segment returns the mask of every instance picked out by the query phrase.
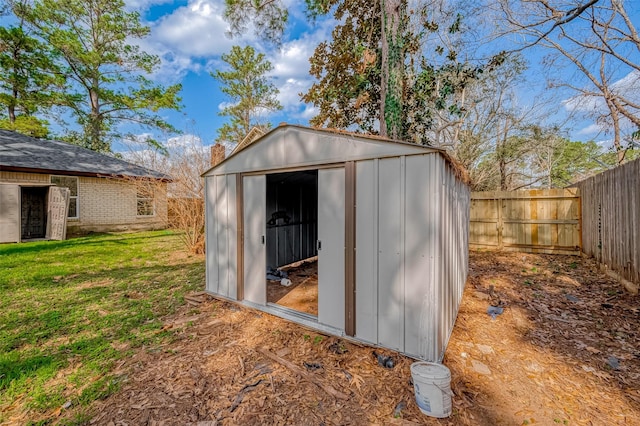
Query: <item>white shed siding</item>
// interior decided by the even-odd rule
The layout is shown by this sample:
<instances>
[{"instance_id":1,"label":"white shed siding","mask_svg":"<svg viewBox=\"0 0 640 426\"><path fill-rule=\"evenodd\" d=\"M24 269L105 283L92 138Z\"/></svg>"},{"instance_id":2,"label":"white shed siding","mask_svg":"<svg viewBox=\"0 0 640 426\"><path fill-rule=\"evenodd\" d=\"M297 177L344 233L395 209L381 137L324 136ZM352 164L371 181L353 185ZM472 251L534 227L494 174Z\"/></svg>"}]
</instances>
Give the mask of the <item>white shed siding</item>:
<instances>
[{"instance_id":1,"label":"white shed siding","mask_svg":"<svg viewBox=\"0 0 640 426\"><path fill-rule=\"evenodd\" d=\"M218 291L220 294L228 297L229 277L229 255L228 222L228 217L227 176L216 176L216 203L215 216L218 220L214 223L217 229L218 241L218 248L217 252L218 258Z\"/></svg>"},{"instance_id":2,"label":"white shed siding","mask_svg":"<svg viewBox=\"0 0 640 426\"><path fill-rule=\"evenodd\" d=\"M432 361L441 360L452 331L467 276L468 250L469 191L443 155L433 150L313 130L287 127L277 129L207 173L207 291L234 299L238 280L237 227L243 228L243 275L245 304L324 330L340 334L345 332L345 177L342 165L348 160L355 160L355 338L402 352L417 358ZM318 236L324 249L319 252L319 313L317 322L266 303L266 248L261 239L266 231L266 174L303 166L318 169ZM243 191L235 187L235 173L242 173ZM236 212L237 195L243 193L243 212ZM324 218L333 241L331 249L322 222ZM334 199L344 202L336 207L326 200ZM339 172L341 179L323 179ZM237 223L238 213L242 213L243 223ZM323 264L323 255L331 255L327 263ZM337 208L341 212L325 212L330 208Z\"/></svg>"},{"instance_id":3,"label":"white shed siding","mask_svg":"<svg viewBox=\"0 0 640 426\"><path fill-rule=\"evenodd\" d=\"M378 181L380 198L378 208L379 212L378 233L379 237L378 260L378 340L381 345L396 350L402 351L404 344L404 292L402 274L403 270L401 261L403 248L402 222L404 219L401 214L401 204L404 198L401 189L402 172L400 158L390 158L379 160L379 177Z\"/></svg>"},{"instance_id":4,"label":"white shed siding","mask_svg":"<svg viewBox=\"0 0 640 426\"><path fill-rule=\"evenodd\" d=\"M218 234L215 215L217 199L216 177L207 177L205 180L205 225L206 233L205 237L206 251L206 289L213 293L219 294L218 269L219 269L218 252Z\"/></svg>"},{"instance_id":5,"label":"white shed siding","mask_svg":"<svg viewBox=\"0 0 640 426\"><path fill-rule=\"evenodd\" d=\"M207 267L207 290L232 299L237 299L237 201L236 197L237 193L235 175L209 177L205 179L206 203L205 212L206 227L207 265L216 265L211 268Z\"/></svg>"},{"instance_id":6,"label":"white shed siding","mask_svg":"<svg viewBox=\"0 0 640 426\"><path fill-rule=\"evenodd\" d=\"M468 187L456 178L455 174L450 165L445 162L443 158L438 158L439 164L438 168L442 176L442 216L440 221L443 231L440 236L439 246L442 250L443 256L438 290L439 296L437 301L438 317L437 341L430 356L434 359L442 359L454 325L467 276L468 264L468 234L470 193Z\"/></svg>"},{"instance_id":7,"label":"white shed siding","mask_svg":"<svg viewBox=\"0 0 640 426\"><path fill-rule=\"evenodd\" d=\"M238 227L237 196L238 193L236 175L227 175L227 220L226 225L228 244L228 289L227 296L232 299L237 299L238 276L238 235L237 231Z\"/></svg>"},{"instance_id":8,"label":"white shed siding","mask_svg":"<svg viewBox=\"0 0 640 426\"><path fill-rule=\"evenodd\" d=\"M439 246L439 236L442 230L440 220L440 175L438 171L438 155L407 157L406 186L406 220L407 224L405 244L405 261L406 281L404 297L406 301L405 312L405 353L421 358L432 358L429 350L434 347L437 318L437 290L439 283L439 264L442 250Z\"/></svg>"},{"instance_id":9,"label":"white shed siding","mask_svg":"<svg viewBox=\"0 0 640 426\"><path fill-rule=\"evenodd\" d=\"M361 138L351 135L324 132L311 129L289 128L277 128L245 149L239 152L209 171L204 175L254 172L282 168L301 167L319 164L343 163L347 161L353 161L394 156L426 153L428 149L422 146Z\"/></svg>"},{"instance_id":10,"label":"white shed siding","mask_svg":"<svg viewBox=\"0 0 640 426\"><path fill-rule=\"evenodd\" d=\"M365 341L376 344L378 343L378 219L378 172L379 160L357 161L356 166L356 261L356 337Z\"/></svg>"},{"instance_id":11,"label":"white shed siding","mask_svg":"<svg viewBox=\"0 0 640 426\"><path fill-rule=\"evenodd\" d=\"M467 257L467 234L469 191L454 175L451 168L441 155L426 154L356 162L356 337L362 340L395 349L417 358L440 361L452 330L466 279Z\"/></svg>"}]
</instances>

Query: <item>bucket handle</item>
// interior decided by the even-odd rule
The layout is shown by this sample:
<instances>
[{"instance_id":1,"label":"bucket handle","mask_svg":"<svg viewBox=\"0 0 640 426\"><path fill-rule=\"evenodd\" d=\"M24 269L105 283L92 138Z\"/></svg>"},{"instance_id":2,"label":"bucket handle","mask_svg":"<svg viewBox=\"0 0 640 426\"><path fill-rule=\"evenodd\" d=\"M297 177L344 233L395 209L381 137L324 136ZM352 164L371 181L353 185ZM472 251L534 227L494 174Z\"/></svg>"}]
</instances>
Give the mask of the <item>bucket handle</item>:
<instances>
[{"instance_id":1,"label":"bucket handle","mask_svg":"<svg viewBox=\"0 0 640 426\"><path fill-rule=\"evenodd\" d=\"M452 390L450 388L448 392L444 389L439 386L438 384L434 383L431 384L435 386L444 394L448 394L447 393L452 397L454 396L454 394Z\"/></svg>"}]
</instances>

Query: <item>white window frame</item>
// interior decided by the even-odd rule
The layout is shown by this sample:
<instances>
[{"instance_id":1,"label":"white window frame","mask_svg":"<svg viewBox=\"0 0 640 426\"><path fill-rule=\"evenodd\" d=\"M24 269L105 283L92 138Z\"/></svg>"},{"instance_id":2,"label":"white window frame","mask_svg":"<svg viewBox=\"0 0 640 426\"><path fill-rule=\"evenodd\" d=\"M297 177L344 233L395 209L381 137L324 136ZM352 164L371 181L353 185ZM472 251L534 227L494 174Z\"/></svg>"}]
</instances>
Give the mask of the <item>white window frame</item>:
<instances>
[{"instance_id":1,"label":"white window frame","mask_svg":"<svg viewBox=\"0 0 640 426\"><path fill-rule=\"evenodd\" d=\"M79 219L80 208L79 199L79 176L59 175L50 175L50 183L54 183L52 178L58 177L67 179L72 178L76 180L76 195L74 196L70 195L69 197L70 201L75 198L76 212L76 216L68 216L67 219ZM60 185L54 184L58 187ZM71 194L71 190L69 193Z\"/></svg>"}]
</instances>

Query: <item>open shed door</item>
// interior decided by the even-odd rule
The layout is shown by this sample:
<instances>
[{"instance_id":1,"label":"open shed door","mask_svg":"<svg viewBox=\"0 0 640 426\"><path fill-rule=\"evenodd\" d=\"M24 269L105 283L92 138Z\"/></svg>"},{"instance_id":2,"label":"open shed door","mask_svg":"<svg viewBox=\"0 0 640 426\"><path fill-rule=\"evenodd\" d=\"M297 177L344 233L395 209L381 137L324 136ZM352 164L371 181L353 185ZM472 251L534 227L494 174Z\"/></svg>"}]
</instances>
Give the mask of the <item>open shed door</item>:
<instances>
[{"instance_id":1,"label":"open shed door","mask_svg":"<svg viewBox=\"0 0 640 426\"><path fill-rule=\"evenodd\" d=\"M334 169L322 169L318 171L318 321L323 324L345 330L345 168L336 168Z\"/></svg>"},{"instance_id":2,"label":"open shed door","mask_svg":"<svg viewBox=\"0 0 640 426\"><path fill-rule=\"evenodd\" d=\"M266 246L265 242L266 234L266 175L244 176L243 181L243 189L244 253L244 300L265 306L267 301L266 288Z\"/></svg>"},{"instance_id":3,"label":"open shed door","mask_svg":"<svg viewBox=\"0 0 640 426\"><path fill-rule=\"evenodd\" d=\"M19 242L21 230L20 221L20 187L17 185L12 185L0 184L0 243L13 242Z\"/></svg>"},{"instance_id":4,"label":"open shed door","mask_svg":"<svg viewBox=\"0 0 640 426\"><path fill-rule=\"evenodd\" d=\"M70 197L70 189L63 187L51 186L49 190L47 209L47 225L46 238L52 240L66 240L67 221Z\"/></svg>"}]
</instances>

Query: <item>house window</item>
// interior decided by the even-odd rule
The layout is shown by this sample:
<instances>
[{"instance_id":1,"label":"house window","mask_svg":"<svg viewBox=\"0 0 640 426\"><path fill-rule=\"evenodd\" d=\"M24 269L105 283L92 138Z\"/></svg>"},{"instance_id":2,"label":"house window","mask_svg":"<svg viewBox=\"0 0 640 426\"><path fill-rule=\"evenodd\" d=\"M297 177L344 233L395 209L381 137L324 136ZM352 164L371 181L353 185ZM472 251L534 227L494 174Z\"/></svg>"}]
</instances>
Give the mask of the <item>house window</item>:
<instances>
[{"instance_id":1,"label":"house window","mask_svg":"<svg viewBox=\"0 0 640 426\"><path fill-rule=\"evenodd\" d=\"M67 187L70 191L70 198L68 216L69 219L75 219L79 218L78 197L78 177L70 176L55 176L51 175L50 182L55 185L61 187Z\"/></svg>"},{"instance_id":2,"label":"house window","mask_svg":"<svg viewBox=\"0 0 640 426\"><path fill-rule=\"evenodd\" d=\"M153 190L140 190L140 188L137 192L137 216L155 216L155 207L153 194Z\"/></svg>"}]
</instances>

